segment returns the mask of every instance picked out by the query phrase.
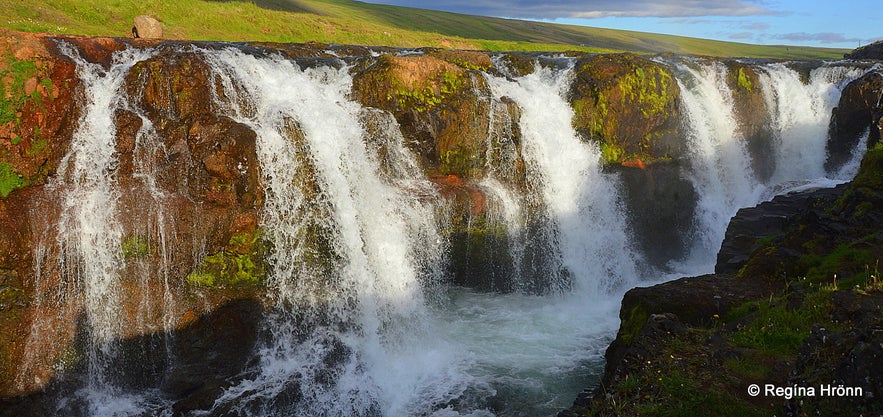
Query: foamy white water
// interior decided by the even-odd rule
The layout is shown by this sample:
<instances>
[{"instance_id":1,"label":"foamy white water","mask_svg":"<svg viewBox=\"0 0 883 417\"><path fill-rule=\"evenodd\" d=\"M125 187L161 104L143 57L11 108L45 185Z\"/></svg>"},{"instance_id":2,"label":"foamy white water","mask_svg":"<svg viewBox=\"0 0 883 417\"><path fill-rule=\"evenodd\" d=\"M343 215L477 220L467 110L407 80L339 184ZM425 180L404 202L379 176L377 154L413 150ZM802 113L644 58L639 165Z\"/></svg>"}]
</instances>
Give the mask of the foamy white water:
<instances>
[{"instance_id":1,"label":"foamy white water","mask_svg":"<svg viewBox=\"0 0 883 417\"><path fill-rule=\"evenodd\" d=\"M744 141L740 135L734 112L732 92L726 82L727 69L722 63L702 63L697 66L677 64L678 81L681 91L683 116L686 120L687 147L691 165L691 179L699 197L696 209L692 247L686 265L700 265L704 268L712 268L729 220L739 208L756 203L762 190L754 175Z\"/></svg>"},{"instance_id":2,"label":"foamy white water","mask_svg":"<svg viewBox=\"0 0 883 417\"><path fill-rule=\"evenodd\" d=\"M258 416L272 412L264 409L292 382L298 384L302 400L281 409L296 415L396 415L425 413L441 403L455 399L471 380L461 369L464 359L427 329L428 315L419 273L420 263L441 257L434 246L439 242L430 210L419 205L406 191L379 177L377 156L366 148L359 105L346 98L352 82L345 68L322 67L302 71L294 62L278 58L255 58L234 50L205 53L227 93L217 101L228 114L256 131L267 196L262 223L272 247L270 285L278 297L278 314L271 324L274 340L263 349L261 375L228 391L228 397L244 413L258 405ZM324 248L304 247L304 233L323 233L328 245ZM392 173L412 175L410 162L388 164ZM320 190L316 195L305 195L304 181L316 181ZM309 265L314 257L324 257L322 262L334 262L333 268L325 269ZM386 156L408 155L400 150ZM331 253L313 253L321 248Z\"/></svg>"},{"instance_id":3,"label":"foamy white water","mask_svg":"<svg viewBox=\"0 0 883 417\"><path fill-rule=\"evenodd\" d=\"M618 208L618 192L616 179L602 173L600 151L597 147L581 140L572 127L573 111L563 96L571 80L571 70L557 71L547 67L540 67L533 73L513 81L497 77L489 77L494 96L512 98L523 110L520 123L523 139L522 150L530 180L541 184L544 205L554 226L562 264L568 276L562 278L561 288L571 285L576 293L600 297L634 281L637 275L636 263L640 256L632 249L624 215Z\"/></svg>"},{"instance_id":4,"label":"foamy white water","mask_svg":"<svg viewBox=\"0 0 883 417\"><path fill-rule=\"evenodd\" d=\"M772 64L761 67L760 79L767 107L772 117L772 129L776 138L776 169L771 180L772 184L797 180L818 179L826 176L824 165L827 155L826 148L831 112L839 100L841 91L847 82L861 75L865 70L848 66L827 65L811 70L807 85L803 83L799 73L784 64Z\"/></svg>"}]
</instances>

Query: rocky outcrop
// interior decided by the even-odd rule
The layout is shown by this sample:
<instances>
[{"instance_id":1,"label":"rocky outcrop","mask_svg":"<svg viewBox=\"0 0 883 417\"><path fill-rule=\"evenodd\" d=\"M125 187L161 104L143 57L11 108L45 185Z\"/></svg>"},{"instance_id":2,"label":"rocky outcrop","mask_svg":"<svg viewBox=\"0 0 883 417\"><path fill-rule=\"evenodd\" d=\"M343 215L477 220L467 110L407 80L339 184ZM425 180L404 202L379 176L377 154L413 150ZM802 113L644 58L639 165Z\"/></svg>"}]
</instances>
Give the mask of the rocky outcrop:
<instances>
[{"instance_id":1,"label":"rocky outcrop","mask_svg":"<svg viewBox=\"0 0 883 417\"><path fill-rule=\"evenodd\" d=\"M793 227L796 221L807 216L825 217L824 208L842 194L844 185L840 187L799 192L776 196L772 200L753 207L740 209L728 225L724 240L718 253L715 272L721 274L736 273L745 265L753 253ZM799 254L779 253L778 258L782 261ZM824 227L835 228L834 224L826 224Z\"/></svg>"},{"instance_id":2,"label":"rocky outcrop","mask_svg":"<svg viewBox=\"0 0 883 417\"><path fill-rule=\"evenodd\" d=\"M849 53L845 54L844 58L848 59L865 60L883 60L883 41L878 41L867 45L857 48Z\"/></svg>"},{"instance_id":3,"label":"rocky outcrop","mask_svg":"<svg viewBox=\"0 0 883 417\"><path fill-rule=\"evenodd\" d=\"M168 334L147 334L117 342L120 353L110 369L117 370L119 374L106 376L122 389L139 390L158 387L163 396L173 401L172 411L177 415L186 415L192 411L209 409L224 388L248 376L247 369L252 360L264 314L261 304L252 299L239 298L223 303L211 312L201 316L192 315L180 329ZM0 398L1 415L35 416L56 414L57 400L81 401L68 391L87 370L76 358L82 359L83 352L68 353L74 359L63 372L58 374L39 391L19 396Z\"/></svg>"},{"instance_id":4,"label":"rocky outcrop","mask_svg":"<svg viewBox=\"0 0 883 417\"><path fill-rule=\"evenodd\" d=\"M611 55L597 55L579 60L576 66L575 80L570 91L570 100L574 109L574 127L584 138L596 141L600 145L604 159L609 163L617 163L630 160L642 160L646 162L681 157L684 151L684 144L679 131L680 125L678 100L680 91L673 74L667 66L630 54Z\"/></svg>"},{"instance_id":5,"label":"rocky outcrop","mask_svg":"<svg viewBox=\"0 0 883 417\"><path fill-rule=\"evenodd\" d=\"M842 91L841 98L838 105L832 112L827 145L828 157L825 168L830 171L840 167L852 157L851 152L864 134L868 133L868 146L872 146L880 141L881 131L883 131L883 78L883 72L877 71L872 71L848 84Z\"/></svg>"},{"instance_id":6,"label":"rocky outcrop","mask_svg":"<svg viewBox=\"0 0 883 417\"><path fill-rule=\"evenodd\" d=\"M612 165L607 168L611 171L618 173L622 185L624 201L628 204L629 223L633 231L633 241L648 263L659 270L665 270L667 262L672 259L683 259L687 253L698 196L691 182L683 177L681 164L674 161L661 161L657 163Z\"/></svg>"}]
</instances>

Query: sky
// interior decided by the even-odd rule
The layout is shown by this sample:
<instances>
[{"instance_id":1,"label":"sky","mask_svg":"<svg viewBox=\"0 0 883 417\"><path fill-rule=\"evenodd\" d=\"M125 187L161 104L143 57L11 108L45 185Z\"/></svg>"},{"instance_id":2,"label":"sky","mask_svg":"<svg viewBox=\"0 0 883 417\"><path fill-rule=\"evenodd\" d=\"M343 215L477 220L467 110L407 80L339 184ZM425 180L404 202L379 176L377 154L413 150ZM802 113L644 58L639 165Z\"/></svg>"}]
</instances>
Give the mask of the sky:
<instances>
[{"instance_id":1,"label":"sky","mask_svg":"<svg viewBox=\"0 0 883 417\"><path fill-rule=\"evenodd\" d=\"M851 49L883 38L883 8L879 0L581 0L557 0L542 2L526 0L362 0L371 3L389 4L477 15L545 21L557 23L668 34L756 44L797 45Z\"/></svg>"}]
</instances>

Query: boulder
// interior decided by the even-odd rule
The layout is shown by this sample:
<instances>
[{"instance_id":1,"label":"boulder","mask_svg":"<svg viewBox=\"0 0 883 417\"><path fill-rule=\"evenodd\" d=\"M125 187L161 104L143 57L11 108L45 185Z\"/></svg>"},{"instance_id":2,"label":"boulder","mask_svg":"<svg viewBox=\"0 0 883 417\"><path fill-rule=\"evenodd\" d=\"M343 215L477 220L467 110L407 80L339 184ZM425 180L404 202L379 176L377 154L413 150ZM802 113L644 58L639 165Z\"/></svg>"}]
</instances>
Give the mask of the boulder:
<instances>
[{"instance_id":1,"label":"boulder","mask_svg":"<svg viewBox=\"0 0 883 417\"><path fill-rule=\"evenodd\" d=\"M629 160L640 159L646 162L661 159L676 158L684 152L683 141L680 134L679 105L680 90L670 68L659 63L631 54L593 55L579 60L569 96L574 112L573 125L582 137L599 142L606 163L617 163Z\"/></svg>"},{"instance_id":2,"label":"boulder","mask_svg":"<svg viewBox=\"0 0 883 417\"><path fill-rule=\"evenodd\" d=\"M777 196L771 201L762 203L754 207L740 209L728 225L724 240L718 253L715 273L734 273L740 270L756 251L774 241L777 236L784 233L799 219L806 220L806 214L812 212L818 201L831 201L842 193L844 186L832 189L822 189Z\"/></svg>"},{"instance_id":3,"label":"boulder","mask_svg":"<svg viewBox=\"0 0 883 417\"><path fill-rule=\"evenodd\" d=\"M162 38L163 33L162 29L162 25L160 21L152 17L145 15L139 15L134 18L133 37L155 39Z\"/></svg>"}]
</instances>

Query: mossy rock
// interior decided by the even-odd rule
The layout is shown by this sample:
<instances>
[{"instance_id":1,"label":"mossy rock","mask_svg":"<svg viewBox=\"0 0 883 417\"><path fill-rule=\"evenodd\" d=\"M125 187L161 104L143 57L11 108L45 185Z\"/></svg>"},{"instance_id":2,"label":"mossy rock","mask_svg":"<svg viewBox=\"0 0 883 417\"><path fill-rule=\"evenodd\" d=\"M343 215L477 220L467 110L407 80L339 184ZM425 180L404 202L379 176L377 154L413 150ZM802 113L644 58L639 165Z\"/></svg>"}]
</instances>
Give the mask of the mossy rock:
<instances>
[{"instance_id":1,"label":"mossy rock","mask_svg":"<svg viewBox=\"0 0 883 417\"><path fill-rule=\"evenodd\" d=\"M684 147L679 134L678 104L680 91L673 74L666 66L632 54L595 55L581 60L577 63L575 79L570 92L570 100L575 113L573 121L574 127L584 138L598 142L602 146L605 163L620 163L627 160L653 161L680 157Z\"/></svg>"},{"instance_id":2,"label":"mossy rock","mask_svg":"<svg viewBox=\"0 0 883 417\"><path fill-rule=\"evenodd\" d=\"M194 271L187 275L186 280L191 286L202 287L258 287L263 285L265 281L267 268L265 261L265 246L261 238L261 229L256 229L249 231L243 231L233 234L230 238L224 250L205 257L203 259Z\"/></svg>"},{"instance_id":3,"label":"mossy rock","mask_svg":"<svg viewBox=\"0 0 883 417\"><path fill-rule=\"evenodd\" d=\"M375 107L389 112L396 118L411 150L418 156L423 167L432 174L454 174L468 178L479 175L485 164L484 158L487 139L489 105L486 100L481 100L476 91L489 90L483 78L472 74L490 66L490 59L485 54L447 51L431 51L426 55L396 56L385 55L378 58L370 65L361 69L353 77L353 94L364 106Z\"/></svg>"},{"instance_id":4,"label":"mossy rock","mask_svg":"<svg viewBox=\"0 0 883 417\"><path fill-rule=\"evenodd\" d=\"M4 53L0 51L0 198L6 198L12 191L34 184L42 182L54 164L48 162L57 151L60 141L49 141L56 136L56 131L69 111L68 106L57 102L62 92L61 88L69 84L64 81L54 81L53 76L58 77L56 68L62 64L43 60L39 55L22 59L12 52Z\"/></svg>"}]
</instances>

